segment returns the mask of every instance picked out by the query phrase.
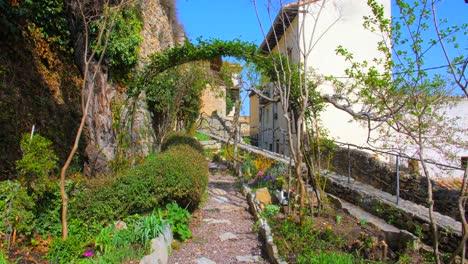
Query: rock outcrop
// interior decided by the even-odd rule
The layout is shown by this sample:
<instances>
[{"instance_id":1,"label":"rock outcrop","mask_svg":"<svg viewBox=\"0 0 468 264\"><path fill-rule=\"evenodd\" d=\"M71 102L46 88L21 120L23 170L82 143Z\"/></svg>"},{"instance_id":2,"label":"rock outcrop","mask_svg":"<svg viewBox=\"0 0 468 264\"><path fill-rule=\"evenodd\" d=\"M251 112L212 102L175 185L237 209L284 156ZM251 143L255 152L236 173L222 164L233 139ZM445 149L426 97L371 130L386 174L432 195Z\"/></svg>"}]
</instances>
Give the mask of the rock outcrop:
<instances>
[{"instance_id":1,"label":"rock outcrop","mask_svg":"<svg viewBox=\"0 0 468 264\"><path fill-rule=\"evenodd\" d=\"M125 92L125 88L119 89L109 81L109 77L105 67L101 67L98 71L94 86L93 98L86 124L87 130L86 136L88 145L85 149L85 175L90 176L108 171L110 163L115 159L127 159L134 160L147 155L152 149L154 142L154 132L151 125L151 116L146 106L144 92L136 98L128 98ZM142 38L140 49L140 56L138 68L143 68L148 61L148 55L174 46L178 32L183 32L177 20L174 0L143 0L140 2L142 13L143 27L141 32ZM119 139L129 141L130 145L123 149L119 149ZM122 108L114 109L115 105L120 105ZM115 120L120 120L119 126L116 125Z\"/></svg>"}]
</instances>

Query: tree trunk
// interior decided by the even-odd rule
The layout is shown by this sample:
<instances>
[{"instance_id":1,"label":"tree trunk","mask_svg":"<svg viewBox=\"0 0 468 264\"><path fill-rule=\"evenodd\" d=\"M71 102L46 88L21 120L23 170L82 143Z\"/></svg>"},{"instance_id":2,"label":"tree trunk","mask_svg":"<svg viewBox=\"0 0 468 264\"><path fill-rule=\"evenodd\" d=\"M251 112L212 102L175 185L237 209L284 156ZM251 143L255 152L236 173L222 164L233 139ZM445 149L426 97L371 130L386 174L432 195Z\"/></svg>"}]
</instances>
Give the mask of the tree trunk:
<instances>
[{"instance_id":1,"label":"tree trunk","mask_svg":"<svg viewBox=\"0 0 468 264\"><path fill-rule=\"evenodd\" d=\"M425 162L423 157L423 147L421 146L421 142L420 140L419 147L419 159L420 159L423 170L426 177L428 195L427 199L429 210L429 217L431 225L431 229L433 236L433 245L435 258L435 262L436 264L440 264L439 243L439 237L437 225L437 222L434 216L434 206L433 195L432 184L428 170Z\"/></svg>"}]
</instances>

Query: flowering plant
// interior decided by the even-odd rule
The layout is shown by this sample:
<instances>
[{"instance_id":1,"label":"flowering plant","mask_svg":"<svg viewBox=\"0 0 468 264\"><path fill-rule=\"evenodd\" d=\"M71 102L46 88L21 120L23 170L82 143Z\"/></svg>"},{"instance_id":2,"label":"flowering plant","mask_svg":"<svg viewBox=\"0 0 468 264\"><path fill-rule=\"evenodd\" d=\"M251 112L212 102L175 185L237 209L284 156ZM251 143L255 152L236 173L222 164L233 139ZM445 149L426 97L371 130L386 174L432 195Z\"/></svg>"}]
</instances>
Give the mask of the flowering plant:
<instances>
[{"instance_id":1,"label":"flowering plant","mask_svg":"<svg viewBox=\"0 0 468 264\"><path fill-rule=\"evenodd\" d=\"M88 258L88 257L92 257L93 255L94 254L90 251L86 251L83 255L83 257Z\"/></svg>"}]
</instances>

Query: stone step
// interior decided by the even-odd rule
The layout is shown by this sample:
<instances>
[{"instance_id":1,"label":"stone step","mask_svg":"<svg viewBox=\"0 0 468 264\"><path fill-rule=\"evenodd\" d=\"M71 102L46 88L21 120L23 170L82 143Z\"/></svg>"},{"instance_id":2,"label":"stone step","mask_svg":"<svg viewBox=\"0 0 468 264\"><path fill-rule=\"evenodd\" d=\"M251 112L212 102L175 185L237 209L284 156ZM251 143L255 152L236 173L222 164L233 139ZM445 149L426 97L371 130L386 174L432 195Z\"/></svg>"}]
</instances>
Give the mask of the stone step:
<instances>
[{"instance_id":1,"label":"stone step","mask_svg":"<svg viewBox=\"0 0 468 264\"><path fill-rule=\"evenodd\" d=\"M430 221L428 215L428 208L403 199L399 199L399 204L396 203L396 196L384 192L364 183L356 181L352 178L348 183L348 178L342 175L331 172L326 172L327 182L327 192L332 194L355 205L372 214L376 215L402 230L405 230L413 234L419 233L425 243L431 243ZM448 216L435 212L434 214L440 234L439 240L442 251L451 252L456 248L461 237L461 223Z\"/></svg>"},{"instance_id":2,"label":"stone step","mask_svg":"<svg viewBox=\"0 0 468 264\"><path fill-rule=\"evenodd\" d=\"M403 249L409 241L413 245L419 245L419 239L415 236L406 230L402 230L388 223L384 220L366 211L361 208L343 200L331 194L327 194L328 197L333 203L336 207L341 209L359 221L364 219L366 221L366 225L369 225L383 232L385 236L385 240L388 245L393 249Z\"/></svg>"}]
</instances>

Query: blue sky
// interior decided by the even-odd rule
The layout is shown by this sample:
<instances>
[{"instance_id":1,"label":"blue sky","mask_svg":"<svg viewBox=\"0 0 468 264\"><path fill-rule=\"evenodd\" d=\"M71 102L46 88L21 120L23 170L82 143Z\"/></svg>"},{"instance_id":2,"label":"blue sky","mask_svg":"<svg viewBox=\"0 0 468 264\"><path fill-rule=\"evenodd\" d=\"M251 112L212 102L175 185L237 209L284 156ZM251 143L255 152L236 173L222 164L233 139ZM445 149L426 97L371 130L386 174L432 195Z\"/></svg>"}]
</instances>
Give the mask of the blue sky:
<instances>
[{"instance_id":1,"label":"blue sky","mask_svg":"<svg viewBox=\"0 0 468 264\"><path fill-rule=\"evenodd\" d=\"M249 41L260 45L263 39L263 35L258 22L252 0L177 0L178 13L180 22L184 25L188 38L193 41L200 36L205 39L214 38L225 40L230 40L238 38L244 41ZM437 11L440 18L448 18L449 24L457 24L468 23L468 5L462 0L440 0ZM426 68L437 66L444 65L447 62L438 56L431 56L426 61ZM262 20L267 32L270 24L264 8L265 4L260 3L258 8L262 9L263 16ZM461 35L458 40L461 46L468 48L468 36ZM395 0L392 0L392 9L394 8ZM265 2L268 0L260 0L257 2ZM276 14L278 9L271 13ZM248 115L248 110L243 113ZM282 2L292 2L290 0ZM443 68L440 72L444 72Z\"/></svg>"},{"instance_id":2,"label":"blue sky","mask_svg":"<svg viewBox=\"0 0 468 264\"><path fill-rule=\"evenodd\" d=\"M252 0L177 0L177 4L179 19L185 27L189 39L194 40L200 36L207 38L217 38L225 40L230 40L235 38L239 38L246 41L251 41L260 45L262 41L262 34L255 12ZM449 19L449 23L454 24L468 23L468 5L462 0L442 0L438 5L438 15ZM261 2L266 2L266 0L259 0L259 8L263 8ZM263 17L263 21L266 25L269 20ZM467 36L465 36L465 45L468 45ZM393 8L395 0L392 0L392 8ZM292 2L290 0L282 2ZM274 15L278 10L274 10Z\"/></svg>"}]
</instances>

